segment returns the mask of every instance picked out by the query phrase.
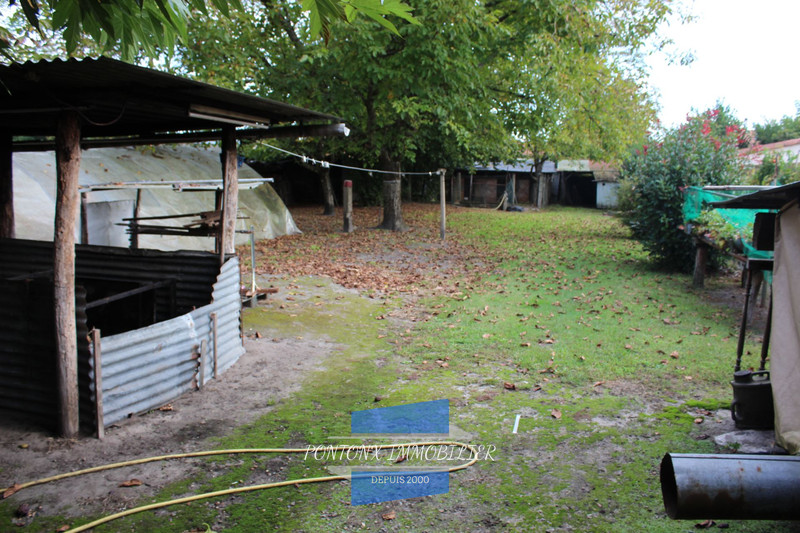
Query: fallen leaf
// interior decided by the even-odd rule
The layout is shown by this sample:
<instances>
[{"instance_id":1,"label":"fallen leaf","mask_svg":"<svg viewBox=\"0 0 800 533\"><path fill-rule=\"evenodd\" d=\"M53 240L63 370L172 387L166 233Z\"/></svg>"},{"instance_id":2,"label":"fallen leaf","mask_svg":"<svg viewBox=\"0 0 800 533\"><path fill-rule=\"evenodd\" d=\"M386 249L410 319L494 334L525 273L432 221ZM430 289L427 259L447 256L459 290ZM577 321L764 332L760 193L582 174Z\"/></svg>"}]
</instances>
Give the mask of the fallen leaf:
<instances>
[{"instance_id":1,"label":"fallen leaf","mask_svg":"<svg viewBox=\"0 0 800 533\"><path fill-rule=\"evenodd\" d=\"M714 521L709 519L704 521L700 523L695 523L695 528L700 529L706 529L714 527L717 523Z\"/></svg>"},{"instance_id":2,"label":"fallen leaf","mask_svg":"<svg viewBox=\"0 0 800 533\"><path fill-rule=\"evenodd\" d=\"M396 518L396 512L394 511L390 511L390 512L383 514L382 517L385 520L392 520Z\"/></svg>"},{"instance_id":3,"label":"fallen leaf","mask_svg":"<svg viewBox=\"0 0 800 533\"><path fill-rule=\"evenodd\" d=\"M173 404L167 404L158 408L159 411L173 411L174 409L172 405Z\"/></svg>"},{"instance_id":4,"label":"fallen leaf","mask_svg":"<svg viewBox=\"0 0 800 533\"><path fill-rule=\"evenodd\" d=\"M394 462L395 464L403 462L407 459L407 456L405 455L400 455Z\"/></svg>"},{"instance_id":5,"label":"fallen leaf","mask_svg":"<svg viewBox=\"0 0 800 533\"><path fill-rule=\"evenodd\" d=\"M445 368L449 367L449 363L445 362L441 362L443 363L440 363L440 367Z\"/></svg>"},{"instance_id":6,"label":"fallen leaf","mask_svg":"<svg viewBox=\"0 0 800 533\"><path fill-rule=\"evenodd\" d=\"M118 486L121 487L132 487L139 486L143 484L139 479L133 478L131 479L123 482Z\"/></svg>"},{"instance_id":7,"label":"fallen leaf","mask_svg":"<svg viewBox=\"0 0 800 533\"><path fill-rule=\"evenodd\" d=\"M674 351L670 353L670 357L674 359L678 359L679 357L679 353L676 351Z\"/></svg>"},{"instance_id":8,"label":"fallen leaf","mask_svg":"<svg viewBox=\"0 0 800 533\"><path fill-rule=\"evenodd\" d=\"M693 380L692 376L686 375L688 376L684 376L684 379L687 381L691 381Z\"/></svg>"},{"instance_id":9,"label":"fallen leaf","mask_svg":"<svg viewBox=\"0 0 800 533\"><path fill-rule=\"evenodd\" d=\"M702 424L704 422L704 418L700 417L696 418L694 420L695 425L696 424Z\"/></svg>"},{"instance_id":10,"label":"fallen leaf","mask_svg":"<svg viewBox=\"0 0 800 533\"><path fill-rule=\"evenodd\" d=\"M561 419L562 415L562 413L560 410L554 409L550 413L552 417L556 419Z\"/></svg>"},{"instance_id":11,"label":"fallen leaf","mask_svg":"<svg viewBox=\"0 0 800 533\"><path fill-rule=\"evenodd\" d=\"M593 387L597 387L602 385L606 382L604 381L598 381L593 384Z\"/></svg>"},{"instance_id":12,"label":"fallen leaf","mask_svg":"<svg viewBox=\"0 0 800 533\"><path fill-rule=\"evenodd\" d=\"M62 533L67 531L72 527L68 524L63 524L65 525L62 525L55 530L56 532L57 533Z\"/></svg>"},{"instance_id":13,"label":"fallen leaf","mask_svg":"<svg viewBox=\"0 0 800 533\"><path fill-rule=\"evenodd\" d=\"M17 446L21 449L27 449L29 448L29 444L25 443L23 443Z\"/></svg>"},{"instance_id":14,"label":"fallen leaf","mask_svg":"<svg viewBox=\"0 0 800 533\"><path fill-rule=\"evenodd\" d=\"M481 336L485 339L486 339L490 338L492 335L488 333L486 333Z\"/></svg>"},{"instance_id":15,"label":"fallen leaf","mask_svg":"<svg viewBox=\"0 0 800 533\"><path fill-rule=\"evenodd\" d=\"M2 495L2 499L5 499L11 496L17 492L22 489L22 485L17 483L16 483L9 487L4 491Z\"/></svg>"},{"instance_id":16,"label":"fallen leaf","mask_svg":"<svg viewBox=\"0 0 800 533\"><path fill-rule=\"evenodd\" d=\"M260 332L256 332L255 334L255 338L257 339L261 339L262 338L262 334Z\"/></svg>"},{"instance_id":17,"label":"fallen leaf","mask_svg":"<svg viewBox=\"0 0 800 533\"><path fill-rule=\"evenodd\" d=\"M17 508L14 513L16 517L22 518L26 517L31 516L32 512L30 505L26 503L22 503Z\"/></svg>"},{"instance_id":18,"label":"fallen leaf","mask_svg":"<svg viewBox=\"0 0 800 533\"><path fill-rule=\"evenodd\" d=\"M526 343L521 343L520 346L523 347L530 347L531 345L531 343L529 342L524 342Z\"/></svg>"},{"instance_id":19,"label":"fallen leaf","mask_svg":"<svg viewBox=\"0 0 800 533\"><path fill-rule=\"evenodd\" d=\"M504 388L508 390L516 390L516 388L515 384L508 382L504 382Z\"/></svg>"}]
</instances>

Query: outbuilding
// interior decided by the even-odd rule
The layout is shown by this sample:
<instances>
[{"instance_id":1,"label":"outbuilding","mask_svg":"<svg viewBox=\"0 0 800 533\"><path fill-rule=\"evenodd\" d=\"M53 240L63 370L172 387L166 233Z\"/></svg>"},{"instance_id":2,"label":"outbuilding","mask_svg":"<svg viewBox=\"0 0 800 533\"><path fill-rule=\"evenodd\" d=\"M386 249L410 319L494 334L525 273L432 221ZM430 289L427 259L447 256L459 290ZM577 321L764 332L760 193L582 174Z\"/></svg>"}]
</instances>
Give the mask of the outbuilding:
<instances>
[{"instance_id":1,"label":"outbuilding","mask_svg":"<svg viewBox=\"0 0 800 533\"><path fill-rule=\"evenodd\" d=\"M239 322L239 269L233 248L238 206L238 140L268 137L296 137L343 133L345 125L332 116L105 58L16 64L0 66L0 113L3 117L0 148L0 321L0 410L39 422L70 438L82 427L102 435L104 427L133 413L151 409L193 387L199 387L232 364L243 352ZM80 204L80 165L83 151L93 148L188 143L220 140L222 188L205 221L216 236L216 252L162 252L76 244ZM53 243L15 239L13 153L49 150L55 152L56 190Z\"/></svg>"}]
</instances>

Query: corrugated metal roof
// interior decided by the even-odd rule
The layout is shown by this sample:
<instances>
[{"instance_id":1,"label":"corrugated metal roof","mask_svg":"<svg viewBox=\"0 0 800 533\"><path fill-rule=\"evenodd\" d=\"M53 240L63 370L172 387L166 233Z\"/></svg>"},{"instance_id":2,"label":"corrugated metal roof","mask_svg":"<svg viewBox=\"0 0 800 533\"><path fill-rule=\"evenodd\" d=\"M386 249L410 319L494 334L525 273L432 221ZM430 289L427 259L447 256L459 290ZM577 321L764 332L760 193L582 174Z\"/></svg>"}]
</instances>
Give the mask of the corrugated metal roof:
<instances>
[{"instance_id":1,"label":"corrugated metal roof","mask_svg":"<svg viewBox=\"0 0 800 533\"><path fill-rule=\"evenodd\" d=\"M721 202L716 202L710 205L716 208L734 208L757 209L780 209L790 202L796 200L800 201L800 181L790 184L741 196L733 199Z\"/></svg>"},{"instance_id":2,"label":"corrugated metal roof","mask_svg":"<svg viewBox=\"0 0 800 533\"><path fill-rule=\"evenodd\" d=\"M0 112L4 129L17 136L41 136L54 135L57 115L66 110L78 111L83 119L82 137L131 135L135 134L203 130L220 128L220 121L190 116L190 110L200 110L205 113L236 114L248 117L250 122L273 123L314 122L339 122L338 117L227 89L107 58L29 62L22 64L0 65L0 81L4 87L0 94Z\"/></svg>"},{"instance_id":3,"label":"corrugated metal roof","mask_svg":"<svg viewBox=\"0 0 800 533\"><path fill-rule=\"evenodd\" d=\"M534 173L534 161L530 158L525 160L519 160L513 163L491 163L487 166L476 166L474 170L478 172L505 172L528 173ZM550 161L544 161L542 173L552 173L556 172L556 166L554 162Z\"/></svg>"}]
</instances>

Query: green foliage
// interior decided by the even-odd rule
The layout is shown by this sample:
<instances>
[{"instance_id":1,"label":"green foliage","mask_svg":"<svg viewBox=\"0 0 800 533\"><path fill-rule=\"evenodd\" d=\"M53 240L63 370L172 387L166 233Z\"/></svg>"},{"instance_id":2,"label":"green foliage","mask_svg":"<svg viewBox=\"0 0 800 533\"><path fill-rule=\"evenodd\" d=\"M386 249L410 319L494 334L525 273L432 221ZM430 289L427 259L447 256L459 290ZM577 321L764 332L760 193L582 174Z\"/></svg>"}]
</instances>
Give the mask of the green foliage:
<instances>
[{"instance_id":1,"label":"green foliage","mask_svg":"<svg viewBox=\"0 0 800 533\"><path fill-rule=\"evenodd\" d=\"M764 153L761 164L753 171L748 181L752 184L757 185L784 185L800 181L800 157L794 154L781 154L777 152Z\"/></svg>"},{"instance_id":2,"label":"green foliage","mask_svg":"<svg viewBox=\"0 0 800 533\"><path fill-rule=\"evenodd\" d=\"M579 2L546 2L537 10L525 10L516 2L501 2L511 53L500 47L500 78L497 88L499 105L508 128L524 141L525 147L536 159L587 158L610 161L621 159L633 143L641 140L655 116L652 104L641 85L642 69L639 59L647 42L652 39L656 26L670 11L668 2L641 0L630 2L598 2L584 0Z\"/></svg>"},{"instance_id":3,"label":"green foliage","mask_svg":"<svg viewBox=\"0 0 800 533\"><path fill-rule=\"evenodd\" d=\"M752 241L752 236L753 228L752 223L740 229L735 226L715 209L706 209L694 222L694 227L693 232L702 235L711 240L718 246L723 249L731 247L735 241L739 239L748 241Z\"/></svg>"},{"instance_id":4,"label":"green foliage","mask_svg":"<svg viewBox=\"0 0 800 533\"><path fill-rule=\"evenodd\" d=\"M652 137L623 163L623 179L629 183L632 190L632 208L625 216L625 220L632 229L634 235L659 265L676 270L688 271L693 265L694 247L690 236L679 229L683 223L682 208L684 200L683 189L690 186L735 184L742 176L742 168L736 153L741 128L728 123L723 129L716 122L724 115L718 107L688 118L686 123L657 137ZM714 134L715 128L724 135Z\"/></svg>"},{"instance_id":5,"label":"green foliage","mask_svg":"<svg viewBox=\"0 0 800 533\"><path fill-rule=\"evenodd\" d=\"M794 117L787 115L778 120L769 120L761 124L756 124L754 127L756 134L757 141L762 144L766 144L791 139L800 138L800 101L796 105L797 109Z\"/></svg>"},{"instance_id":6,"label":"green foliage","mask_svg":"<svg viewBox=\"0 0 800 533\"><path fill-rule=\"evenodd\" d=\"M348 139L329 139L293 147L316 158L333 158L343 163L410 170L426 170L517 158L526 147L539 157L564 155L616 159L635 139L640 140L653 111L638 81L641 71L629 57L641 52L644 42L668 11L666 1L604 2L555 0L537 3L535 10L516 0L505 0L484 4L466 1L409 1L421 25L402 25L394 35L367 18L353 23L353 31L341 29L333 22L334 35L327 43L315 38L314 22L303 17L296 4L246 3L244 13L220 24L217 16L192 23L193 40L182 53L185 69L198 78L338 115L352 128Z\"/></svg>"},{"instance_id":7,"label":"green foliage","mask_svg":"<svg viewBox=\"0 0 800 533\"><path fill-rule=\"evenodd\" d=\"M91 0L9 0L8 25L0 27L0 52L9 59L38 59L38 51L25 46L25 41L44 42L49 49L44 55L57 51L72 57L76 52L113 53L128 61L143 56L153 59L171 54L177 42L189 43L188 25L195 16L208 17L212 11L217 22L227 19L235 12L242 12L242 0L115 0L103 2ZM394 33L398 33L397 28L387 17L397 17L414 24L418 22L411 16L409 6L398 0L303 0L302 5L310 22L312 35L322 34L328 40L331 26L336 20L353 22L360 13ZM272 2L264 2L270 7Z\"/></svg>"}]
</instances>

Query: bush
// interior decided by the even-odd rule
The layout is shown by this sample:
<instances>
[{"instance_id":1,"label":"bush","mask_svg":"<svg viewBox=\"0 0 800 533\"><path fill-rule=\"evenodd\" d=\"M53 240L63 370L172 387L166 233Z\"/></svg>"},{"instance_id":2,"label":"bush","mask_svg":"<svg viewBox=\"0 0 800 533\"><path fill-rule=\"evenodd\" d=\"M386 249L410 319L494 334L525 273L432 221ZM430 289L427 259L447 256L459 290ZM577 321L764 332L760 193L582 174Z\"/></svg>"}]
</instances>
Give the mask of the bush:
<instances>
[{"instance_id":1,"label":"bush","mask_svg":"<svg viewBox=\"0 0 800 533\"><path fill-rule=\"evenodd\" d=\"M681 230L682 224L683 189L690 186L737 184L742 176L742 168L737 155L737 146L743 130L741 126L731 122L730 112L719 104L716 108L694 116L689 116L683 125L650 138L648 143L641 146L623 163L622 179L630 189L629 210L622 216L637 238L659 266L681 271L691 271L694 261L694 245L691 237Z\"/></svg>"}]
</instances>

